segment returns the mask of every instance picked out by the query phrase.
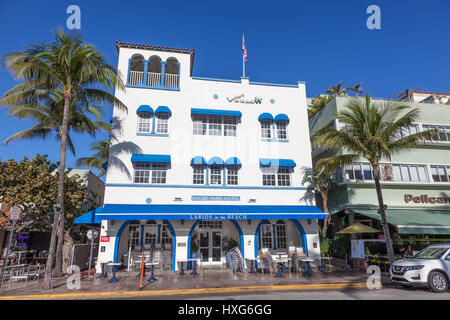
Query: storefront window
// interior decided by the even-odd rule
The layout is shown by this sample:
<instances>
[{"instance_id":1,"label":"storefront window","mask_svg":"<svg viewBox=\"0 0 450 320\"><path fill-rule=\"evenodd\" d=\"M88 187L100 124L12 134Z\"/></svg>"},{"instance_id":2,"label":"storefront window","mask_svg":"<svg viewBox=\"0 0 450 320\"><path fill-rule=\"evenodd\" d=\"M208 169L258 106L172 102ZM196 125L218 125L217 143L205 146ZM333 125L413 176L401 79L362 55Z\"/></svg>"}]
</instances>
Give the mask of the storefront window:
<instances>
[{"instance_id":1,"label":"storefront window","mask_svg":"<svg viewBox=\"0 0 450 320\"><path fill-rule=\"evenodd\" d=\"M130 224L129 227L128 242L128 246L132 248L130 249L133 249L138 246L139 246L140 240L140 233L141 229L139 224Z\"/></svg>"},{"instance_id":2,"label":"storefront window","mask_svg":"<svg viewBox=\"0 0 450 320\"><path fill-rule=\"evenodd\" d=\"M280 221L276 223L276 234L277 244L277 248L282 249L286 249L287 247L287 239L286 226L284 222Z\"/></svg>"},{"instance_id":3,"label":"storefront window","mask_svg":"<svg viewBox=\"0 0 450 320\"><path fill-rule=\"evenodd\" d=\"M260 233L261 239L261 248L271 248L273 247L272 238L272 225L270 224L263 224L262 226L261 224L261 229Z\"/></svg>"}]
</instances>

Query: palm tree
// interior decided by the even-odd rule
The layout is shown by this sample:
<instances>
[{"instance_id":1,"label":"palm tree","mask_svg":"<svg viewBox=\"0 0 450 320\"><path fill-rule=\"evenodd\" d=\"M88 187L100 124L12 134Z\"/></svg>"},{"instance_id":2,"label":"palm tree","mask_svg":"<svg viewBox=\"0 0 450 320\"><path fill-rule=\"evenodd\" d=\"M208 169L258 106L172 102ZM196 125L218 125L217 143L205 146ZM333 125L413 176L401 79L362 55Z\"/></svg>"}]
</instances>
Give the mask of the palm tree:
<instances>
[{"instance_id":1,"label":"palm tree","mask_svg":"<svg viewBox=\"0 0 450 320\"><path fill-rule=\"evenodd\" d=\"M328 194L329 190L333 188L334 184L330 172L330 168L322 168L320 169L316 168L313 170L307 170L304 175L302 181L302 185L308 182L307 188L307 192L312 196L314 192L319 192L322 198L324 212L327 214L323 227L322 232L323 237L326 237L328 224L331 222L331 216L328 209Z\"/></svg>"},{"instance_id":2,"label":"palm tree","mask_svg":"<svg viewBox=\"0 0 450 320\"><path fill-rule=\"evenodd\" d=\"M364 83L362 82L357 84L356 84L352 87L350 87L346 88L348 92L348 90L355 92L355 97L358 98L358 93L362 93L363 91L361 85Z\"/></svg>"},{"instance_id":3,"label":"palm tree","mask_svg":"<svg viewBox=\"0 0 450 320\"><path fill-rule=\"evenodd\" d=\"M108 161L110 145L109 139L101 140L92 144L90 148L91 151L98 151L90 157L79 158L76 163L76 167L86 166L91 168L95 168L100 170L99 177L103 176L107 172L103 167L104 163Z\"/></svg>"},{"instance_id":4,"label":"palm tree","mask_svg":"<svg viewBox=\"0 0 450 320\"><path fill-rule=\"evenodd\" d=\"M391 159L392 155L402 153L413 149L431 133L430 131L422 132L400 138L396 133L409 126L418 118L419 110L408 107L386 102L372 103L369 95L366 95L365 103L355 99L347 105L347 110L338 113L337 119L347 124L346 129L338 130L329 126L322 128L312 135L313 145L319 146L330 151L336 151L340 150L350 153L321 159L316 163L319 168L324 166L333 167L342 167L362 157L369 161L372 167L381 218L389 259L392 264L395 258L386 217L380 182L379 164L382 159Z\"/></svg>"},{"instance_id":5,"label":"palm tree","mask_svg":"<svg viewBox=\"0 0 450 320\"><path fill-rule=\"evenodd\" d=\"M397 97L399 101L405 101L412 102L413 100L413 93L420 91L418 89L414 89L410 90L411 89L405 89L405 91L399 93L395 96Z\"/></svg>"},{"instance_id":6,"label":"palm tree","mask_svg":"<svg viewBox=\"0 0 450 320\"><path fill-rule=\"evenodd\" d=\"M16 133L5 140L4 145L17 140L34 139L47 139L53 132L56 140L61 140L62 132L63 111L64 105L61 92L53 92L53 95L46 92L39 92L33 101L30 99L22 99L9 109L10 116L22 119L30 119L37 122L33 127ZM87 133L94 137L98 130L110 131L110 125L100 120L102 108L97 105L84 105L73 99L71 106L69 116L69 128L67 138L67 144L70 151L75 155L75 148L69 133L71 131L79 133Z\"/></svg>"},{"instance_id":7,"label":"palm tree","mask_svg":"<svg viewBox=\"0 0 450 320\"><path fill-rule=\"evenodd\" d=\"M68 138L70 107L75 99L86 106L91 102L98 103L106 103L126 111L126 106L112 94L108 91L116 88L123 91L125 87L116 68L106 62L104 57L91 45L61 30L54 33L55 39L49 43L40 42L32 45L25 52L14 52L7 54L2 57L3 64L16 78L24 81L10 89L1 99L0 103L12 107L19 101L35 98L43 90L51 93L60 91L64 105L61 130L58 193L57 205L53 225L44 282L45 288L51 288L52 267L56 241L58 237L58 248L56 248L56 255L55 274L62 274L62 246L64 239L64 181L66 161L66 151Z\"/></svg>"},{"instance_id":8,"label":"palm tree","mask_svg":"<svg viewBox=\"0 0 450 320\"><path fill-rule=\"evenodd\" d=\"M340 81L336 86L332 86L325 91L333 95L338 96L346 94L347 90L346 88L341 88L343 81Z\"/></svg>"}]
</instances>

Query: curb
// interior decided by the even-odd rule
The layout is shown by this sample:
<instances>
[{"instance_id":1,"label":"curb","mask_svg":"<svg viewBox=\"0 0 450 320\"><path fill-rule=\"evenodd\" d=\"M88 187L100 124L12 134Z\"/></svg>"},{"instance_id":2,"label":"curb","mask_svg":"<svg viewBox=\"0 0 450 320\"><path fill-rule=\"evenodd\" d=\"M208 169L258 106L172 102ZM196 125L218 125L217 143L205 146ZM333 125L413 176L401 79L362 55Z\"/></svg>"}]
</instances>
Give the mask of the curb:
<instances>
[{"instance_id":1,"label":"curb","mask_svg":"<svg viewBox=\"0 0 450 320\"><path fill-rule=\"evenodd\" d=\"M320 284L285 285L269 286L253 286L237 287L215 288L176 289L166 290L144 291L123 291L101 292L87 292L69 293L47 294L20 295L10 296L0 296L0 300L17 300L50 299L89 299L119 297L136 297L151 296L155 297L159 296L182 295L196 295L209 294L232 293L245 293L267 291L267 290L276 291L314 290L328 290L354 288L363 288L368 287L366 283L324 283ZM386 281L382 285L388 284Z\"/></svg>"}]
</instances>

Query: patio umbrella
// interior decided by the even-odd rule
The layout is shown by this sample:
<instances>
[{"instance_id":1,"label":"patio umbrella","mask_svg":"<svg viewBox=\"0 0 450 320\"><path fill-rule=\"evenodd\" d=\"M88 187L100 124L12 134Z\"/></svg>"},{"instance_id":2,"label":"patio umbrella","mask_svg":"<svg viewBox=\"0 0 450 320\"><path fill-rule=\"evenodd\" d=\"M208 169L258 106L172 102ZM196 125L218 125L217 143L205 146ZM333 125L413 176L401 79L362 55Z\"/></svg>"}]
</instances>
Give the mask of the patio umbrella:
<instances>
[{"instance_id":1,"label":"patio umbrella","mask_svg":"<svg viewBox=\"0 0 450 320\"><path fill-rule=\"evenodd\" d=\"M336 233L339 234L351 234L370 233L375 233L382 232L378 230L369 226L367 226L358 222L355 223L349 226L338 232Z\"/></svg>"}]
</instances>

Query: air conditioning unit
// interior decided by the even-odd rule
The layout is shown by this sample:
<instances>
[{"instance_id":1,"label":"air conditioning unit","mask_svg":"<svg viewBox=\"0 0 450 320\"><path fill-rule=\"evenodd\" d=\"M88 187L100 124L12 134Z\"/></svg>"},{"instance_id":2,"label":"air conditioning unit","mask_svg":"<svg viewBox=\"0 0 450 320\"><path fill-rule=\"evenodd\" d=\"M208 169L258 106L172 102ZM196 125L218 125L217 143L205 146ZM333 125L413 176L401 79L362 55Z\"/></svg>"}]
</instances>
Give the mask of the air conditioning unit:
<instances>
[{"instance_id":1,"label":"air conditioning unit","mask_svg":"<svg viewBox=\"0 0 450 320\"><path fill-rule=\"evenodd\" d=\"M248 203L256 203L256 199L250 198L248 199Z\"/></svg>"},{"instance_id":2,"label":"air conditioning unit","mask_svg":"<svg viewBox=\"0 0 450 320\"><path fill-rule=\"evenodd\" d=\"M178 202L184 201L183 200L183 198L181 197L175 197L173 201Z\"/></svg>"}]
</instances>

